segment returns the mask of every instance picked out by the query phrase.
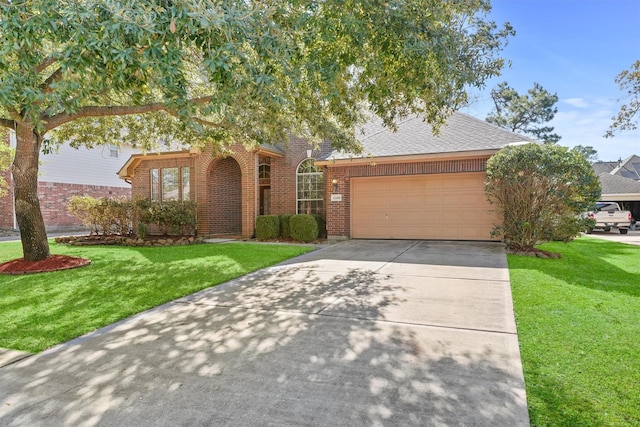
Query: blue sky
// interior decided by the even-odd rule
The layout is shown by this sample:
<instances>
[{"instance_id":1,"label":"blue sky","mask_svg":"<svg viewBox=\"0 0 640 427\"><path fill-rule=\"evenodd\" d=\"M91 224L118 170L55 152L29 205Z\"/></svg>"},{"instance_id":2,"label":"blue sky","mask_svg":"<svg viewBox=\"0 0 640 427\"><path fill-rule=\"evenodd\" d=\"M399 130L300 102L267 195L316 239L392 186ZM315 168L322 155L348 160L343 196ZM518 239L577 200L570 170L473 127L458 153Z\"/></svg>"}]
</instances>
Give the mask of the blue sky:
<instances>
[{"instance_id":1,"label":"blue sky","mask_svg":"<svg viewBox=\"0 0 640 427\"><path fill-rule=\"evenodd\" d=\"M538 81L546 90L559 95L558 112L551 124L562 138L558 144L570 147L577 145L593 146L598 152L598 160L616 160L640 153L640 131L618 133L615 137L606 139L603 136L622 103L617 100L625 95L614 81L616 75L640 59L640 0L491 0L493 9L489 18L499 23L510 22L516 31L501 55L512 62L511 67L504 69L502 75L489 81L485 90L472 92L473 102L463 112L484 119L493 106L489 93L498 83L505 81L522 95Z\"/></svg>"}]
</instances>

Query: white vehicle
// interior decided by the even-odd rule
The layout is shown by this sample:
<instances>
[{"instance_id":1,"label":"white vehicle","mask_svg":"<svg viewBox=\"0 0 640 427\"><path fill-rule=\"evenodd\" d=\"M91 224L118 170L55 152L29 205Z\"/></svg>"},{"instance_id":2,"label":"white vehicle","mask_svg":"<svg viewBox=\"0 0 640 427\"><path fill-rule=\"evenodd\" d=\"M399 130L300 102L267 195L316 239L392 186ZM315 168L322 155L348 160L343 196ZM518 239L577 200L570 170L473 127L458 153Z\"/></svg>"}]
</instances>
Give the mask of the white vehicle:
<instances>
[{"instance_id":1,"label":"white vehicle","mask_svg":"<svg viewBox=\"0 0 640 427\"><path fill-rule=\"evenodd\" d=\"M601 202L596 202L596 208L592 211L588 212L588 217L596 221L595 225L592 229L588 229L586 233L590 234L595 229L601 229L605 231L609 231L613 228L617 228L621 234L627 234L632 222L632 216L631 212L621 210L619 205L614 202Z\"/></svg>"}]
</instances>

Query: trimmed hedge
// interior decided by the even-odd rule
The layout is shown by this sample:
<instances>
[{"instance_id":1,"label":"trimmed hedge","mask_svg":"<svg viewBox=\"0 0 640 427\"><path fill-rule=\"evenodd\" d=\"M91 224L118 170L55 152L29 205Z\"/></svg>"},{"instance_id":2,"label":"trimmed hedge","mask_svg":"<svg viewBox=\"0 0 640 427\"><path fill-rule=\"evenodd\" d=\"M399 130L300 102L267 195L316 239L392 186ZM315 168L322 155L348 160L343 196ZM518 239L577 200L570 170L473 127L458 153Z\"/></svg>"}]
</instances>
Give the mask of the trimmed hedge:
<instances>
[{"instance_id":1,"label":"trimmed hedge","mask_svg":"<svg viewBox=\"0 0 640 427\"><path fill-rule=\"evenodd\" d=\"M290 228L290 219L292 215L290 214L282 214L284 215L280 215L280 222L281 236L284 238L289 238L291 237Z\"/></svg>"},{"instance_id":2,"label":"trimmed hedge","mask_svg":"<svg viewBox=\"0 0 640 427\"><path fill-rule=\"evenodd\" d=\"M279 216L275 215L261 215L256 218L256 222L255 235L258 240L265 240L278 238L280 235L280 220Z\"/></svg>"},{"instance_id":3,"label":"trimmed hedge","mask_svg":"<svg viewBox=\"0 0 640 427\"><path fill-rule=\"evenodd\" d=\"M322 238L326 238L327 236L326 226L326 222L323 216L319 214L314 214L313 216L318 226L318 236Z\"/></svg>"},{"instance_id":4,"label":"trimmed hedge","mask_svg":"<svg viewBox=\"0 0 640 427\"><path fill-rule=\"evenodd\" d=\"M312 215L306 214L297 214L290 217L290 230L291 238L303 242L310 242L318 239L318 224L316 220Z\"/></svg>"}]
</instances>

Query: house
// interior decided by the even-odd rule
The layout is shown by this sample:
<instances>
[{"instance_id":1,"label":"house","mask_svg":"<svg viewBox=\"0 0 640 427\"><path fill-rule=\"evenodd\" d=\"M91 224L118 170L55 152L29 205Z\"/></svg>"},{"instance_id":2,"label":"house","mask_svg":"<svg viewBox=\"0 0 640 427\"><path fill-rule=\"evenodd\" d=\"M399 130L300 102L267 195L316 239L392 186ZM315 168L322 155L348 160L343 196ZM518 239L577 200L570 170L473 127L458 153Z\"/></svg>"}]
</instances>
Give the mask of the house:
<instances>
[{"instance_id":1,"label":"house","mask_svg":"<svg viewBox=\"0 0 640 427\"><path fill-rule=\"evenodd\" d=\"M84 148L75 149L68 144L63 144L53 153L41 155L38 184L38 196L47 231L63 231L77 229L83 227L82 223L67 211L67 205L73 195L88 195L96 198L125 196L130 198L131 186L118 178L117 173L124 159L138 151L130 147L118 147L111 145L103 145L92 149ZM10 171L5 171L5 177L9 185L9 193L0 199L0 229L18 230L15 216L13 185ZM15 148L15 133L9 133L9 140L4 142Z\"/></svg>"},{"instance_id":2,"label":"house","mask_svg":"<svg viewBox=\"0 0 640 427\"><path fill-rule=\"evenodd\" d=\"M328 237L332 239L355 238L475 240L491 240L491 231L499 219L485 197L484 182L487 160L500 149L509 144L532 142L528 139L462 113L454 113L439 136L434 136L430 126L417 117L409 117L401 121L396 132L391 131L375 120L367 124L359 138L364 148L364 154L358 156L334 150L327 141L314 148L305 140L293 137L285 144L263 145L250 151L238 144L231 147L232 155L219 156L207 151L181 151L150 154L133 154L120 171L120 177L131 184L133 195L159 200L175 199L194 200L198 202L198 234L203 235L240 235L249 238L254 232L256 216L266 214L316 213L325 216Z\"/></svg>"},{"instance_id":3,"label":"house","mask_svg":"<svg viewBox=\"0 0 640 427\"><path fill-rule=\"evenodd\" d=\"M602 189L601 200L606 201L617 202L625 209L631 211L633 218L636 220L640 219L640 156L632 155L625 159L611 162L596 162L592 165L600 180Z\"/></svg>"}]
</instances>

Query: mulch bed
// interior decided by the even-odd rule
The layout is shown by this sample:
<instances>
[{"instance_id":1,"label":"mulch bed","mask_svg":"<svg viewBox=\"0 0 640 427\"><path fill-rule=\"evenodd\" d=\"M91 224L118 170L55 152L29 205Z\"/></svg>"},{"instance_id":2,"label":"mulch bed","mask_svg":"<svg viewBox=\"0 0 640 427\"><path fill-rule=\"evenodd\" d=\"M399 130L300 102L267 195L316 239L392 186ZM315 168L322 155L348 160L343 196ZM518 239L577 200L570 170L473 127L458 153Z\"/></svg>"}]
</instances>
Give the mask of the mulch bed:
<instances>
[{"instance_id":1,"label":"mulch bed","mask_svg":"<svg viewBox=\"0 0 640 427\"><path fill-rule=\"evenodd\" d=\"M10 261L0 264L0 274L16 275L49 272L71 269L88 265L92 262L87 259L63 255L51 255L47 258L40 261L26 261L22 258Z\"/></svg>"},{"instance_id":2,"label":"mulch bed","mask_svg":"<svg viewBox=\"0 0 640 427\"><path fill-rule=\"evenodd\" d=\"M559 253L551 252L543 250L536 248L529 250L515 250L517 249L507 250L509 254L542 258L547 258L554 259L561 258L562 255Z\"/></svg>"}]
</instances>

